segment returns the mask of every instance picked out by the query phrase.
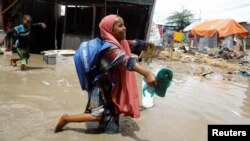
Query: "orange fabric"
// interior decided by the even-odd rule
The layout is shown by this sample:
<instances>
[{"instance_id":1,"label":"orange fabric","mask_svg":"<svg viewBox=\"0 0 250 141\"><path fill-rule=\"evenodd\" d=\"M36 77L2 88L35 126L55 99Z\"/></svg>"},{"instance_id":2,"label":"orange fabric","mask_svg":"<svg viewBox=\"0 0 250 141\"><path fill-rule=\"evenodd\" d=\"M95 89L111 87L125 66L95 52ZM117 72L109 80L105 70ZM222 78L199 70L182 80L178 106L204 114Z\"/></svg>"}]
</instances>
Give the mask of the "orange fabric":
<instances>
[{"instance_id":1,"label":"orange fabric","mask_svg":"<svg viewBox=\"0 0 250 141\"><path fill-rule=\"evenodd\" d=\"M136 81L135 72L133 72L126 70L118 69L114 69L112 76L115 82L115 83L114 87L112 91L112 99L115 105L115 110L117 114L123 113L126 116L130 116L136 118L140 117L139 104L139 99L137 85ZM126 52L126 55L131 56L131 52L127 40L117 41L115 37L112 34L113 27L115 19L118 15L109 15L105 17L104 17L100 23L99 25L101 36L103 39L114 44L119 47Z\"/></svg>"},{"instance_id":2,"label":"orange fabric","mask_svg":"<svg viewBox=\"0 0 250 141\"><path fill-rule=\"evenodd\" d=\"M214 20L206 21L198 25L192 29L192 34L195 34L206 37L213 37L215 33L217 33L218 31L219 37L222 37L230 35L237 34L244 38L246 38L247 37L248 31L243 27L232 19L227 19L225 20Z\"/></svg>"}]
</instances>

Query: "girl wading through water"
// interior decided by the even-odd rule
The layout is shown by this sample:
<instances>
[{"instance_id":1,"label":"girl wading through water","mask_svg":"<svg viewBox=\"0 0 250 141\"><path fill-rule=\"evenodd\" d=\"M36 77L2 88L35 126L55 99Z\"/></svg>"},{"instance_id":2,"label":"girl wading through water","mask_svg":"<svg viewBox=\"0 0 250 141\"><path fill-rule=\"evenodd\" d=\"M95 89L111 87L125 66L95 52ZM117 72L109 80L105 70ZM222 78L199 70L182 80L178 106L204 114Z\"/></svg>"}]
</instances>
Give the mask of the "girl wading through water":
<instances>
[{"instance_id":1,"label":"girl wading through water","mask_svg":"<svg viewBox=\"0 0 250 141\"><path fill-rule=\"evenodd\" d=\"M96 71L101 71L105 70L106 73L102 74L99 80L95 82L88 94L89 97L85 112L80 114L72 115L62 114L55 128L55 132L61 131L64 126L69 123L74 122L99 122L101 130L102 128L105 133L117 133L119 130L119 115L124 113L124 116L129 116L133 118L140 118L138 91L136 81L135 72L136 72L142 75L146 78L148 84L155 86L157 85L155 75L138 64L131 56L131 50L128 43L126 39L126 28L122 18L116 15L108 15L102 19L99 25L102 40L106 41L111 43L112 45L106 50L102 54L99 67Z\"/></svg>"},{"instance_id":2,"label":"girl wading through water","mask_svg":"<svg viewBox=\"0 0 250 141\"><path fill-rule=\"evenodd\" d=\"M22 20L22 24L19 25L15 27L11 30L7 31L6 34L8 34L12 33L17 36L17 39L15 45L17 52L20 58L12 58L10 59L11 65L16 66L17 66L16 62L20 60L21 60L21 70L24 70L26 65L28 64L28 60L30 56L29 52L30 36L31 29L36 26L41 26L44 30L46 27L47 26L43 23L36 23L32 24L32 20L31 16L27 15L24 15Z\"/></svg>"}]
</instances>

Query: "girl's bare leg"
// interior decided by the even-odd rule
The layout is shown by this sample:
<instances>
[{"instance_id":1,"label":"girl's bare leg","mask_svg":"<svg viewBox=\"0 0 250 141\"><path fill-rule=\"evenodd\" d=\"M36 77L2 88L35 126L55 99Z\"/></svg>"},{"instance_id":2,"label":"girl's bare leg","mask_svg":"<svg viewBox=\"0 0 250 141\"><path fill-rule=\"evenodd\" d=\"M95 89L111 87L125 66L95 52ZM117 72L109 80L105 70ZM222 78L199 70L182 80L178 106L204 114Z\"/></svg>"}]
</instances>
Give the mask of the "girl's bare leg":
<instances>
[{"instance_id":1,"label":"girl's bare leg","mask_svg":"<svg viewBox=\"0 0 250 141\"><path fill-rule=\"evenodd\" d=\"M16 62L22 59L18 58L10 58L10 65L14 67L17 66Z\"/></svg>"},{"instance_id":2,"label":"girl's bare leg","mask_svg":"<svg viewBox=\"0 0 250 141\"><path fill-rule=\"evenodd\" d=\"M25 64L21 64L20 69L22 71L26 70L25 69Z\"/></svg>"},{"instance_id":3,"label":"girl's bare leg","mask_svg":"<svg viewBox=\"0 0 250 141\"><path fill-rule=\"evenodd\" d=\"M73 115L69 115L65 114L61 115L57 124L54 131L56 132L61 131L63 127L67 124L71 122L88 122L99 121L103 118L101 116L97 117L87 113L83 113L81 114Z\"/></svg>"}]
</instances>

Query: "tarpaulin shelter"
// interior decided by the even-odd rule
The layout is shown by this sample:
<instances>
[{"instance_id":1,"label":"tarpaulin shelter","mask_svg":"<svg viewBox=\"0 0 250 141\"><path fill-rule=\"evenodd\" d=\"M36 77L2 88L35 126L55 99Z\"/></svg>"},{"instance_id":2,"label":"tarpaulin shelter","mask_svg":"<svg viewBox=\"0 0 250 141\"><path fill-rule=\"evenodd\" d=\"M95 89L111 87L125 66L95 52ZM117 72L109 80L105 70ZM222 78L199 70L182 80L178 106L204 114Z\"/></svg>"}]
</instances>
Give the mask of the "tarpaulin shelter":
<instances>
[{"instance_id":1,"label":"tarpaulin shelter","mask_svg":"<svg viewBox=\"0 0 250 141\"><path fill-rule=\"evenodd\" d=\"M230 19L223 19L225 20L219 19L221 20L212 20L206 21L194 27L191 32L193 33L191 34L196 34L205 37L212 37L217 33L218 33L218 37L223 37L235 34L239 35L244 38L246 38L248 33L248 31L242 26L235 21L236 20Z\"/></svg>"}]
</instances>

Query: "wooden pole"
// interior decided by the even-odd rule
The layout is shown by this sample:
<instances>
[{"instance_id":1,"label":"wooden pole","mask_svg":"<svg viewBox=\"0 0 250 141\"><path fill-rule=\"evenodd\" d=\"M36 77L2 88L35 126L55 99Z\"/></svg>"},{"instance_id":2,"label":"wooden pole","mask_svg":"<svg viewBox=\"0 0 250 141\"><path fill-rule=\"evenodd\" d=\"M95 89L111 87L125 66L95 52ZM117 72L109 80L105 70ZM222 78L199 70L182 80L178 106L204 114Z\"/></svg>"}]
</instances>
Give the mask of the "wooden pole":
<instances>
[{"instance_id":1,"label":"wooden pole","mask_svg":"<svg viewBox=\"0 0 250 141\"><path fill-rule=\"evenodd\" d=\"M96 14L96 7L97 6L93 5L93 14L92 25L92 29L91 38L93 39L94 38L95 28Z\"/></svg>"},{"instance_id":2,"label":"wooden pole","mask_svg":"<svg viewBox=\"0 0 250 141\"><path fill-rule=\"evenodd\" d=\"M152 23L153 21L153 17L155 9L155 7L157 0L153 0L153 4L149 11L150 13L149 12L150 16L149 14L150 17L148 23L149 23L148 26L146 38L146 41L149 41L149 37Z\"/></svg>"},{"instance_id":3,"label":"wooden pole","mask_svg":"<svg viewBox=\"0 0 250 141\"><path fill-rule=\"evenodd\" d=\"M106 14L107 10L107 5L106 0L105 0L105 4L104 15L103 17L106 16L107 12Z\"/></svg>"},{"instance_id":4,"label":"wooden pole","mask_svg":"<svg viewBox=\"0 0 250 141\"><path fill-rule=\"evenodd\" d=\"M151 27L153 21L153 17L155 9L155 7L157 0L153 0L153 3L149 10L149 14L150 18L149 16L148 26L146 34L146 41L149 42L149 38ZM151 59L147 59L147 63L149 64L149 62L153 61ZM142 56L143 50L139 56L139 58L142 58Z\"/></svg>"},{"instance_id":5,"label":"wooden pole","mask_svg":"<svg viewBox=\"0 0 250 141\"><path fill-rule=\"evenodd\" d=\"M6 12L19 1L17 0L16 0L5 9L2 11L1 9L1 14L4 14ZM1 5L2 5L2 4L1 3Z\"/></svg>"},{"instance_id":6,"label":"wooden pole","mask_svg":"<svg viewBox=\"0 0 250 141\"><path fill-rule=\"evenodd\" d=\"M172 39L170 43L170 51L169 49L170 53L170 61L174 60L173 59L174 47L174 39ZM174 37L173 36L173 38L174 38Z\"/></svg>"},{"instance_id":7,"label":"wooden pole","mask_svg":"<svg viewBox=\"0 0 250 141\"><path fill-rule=\"evenodd\" d=\"M55 22L55 30L54 33L55 31L54 37L55 35L55 50L59 49L58 48L57 43L57 23L58 15L57 4L57 0L55 0L55 10L54 8L55 12L54 10Z\"/></svg>"},{"instance_id":8,"label":"wooden pole","mask_svg":"<svg viewBox=\"0 0 250 141\"><path fill-rule=\"evenodd\" d=\"M173 56L173 50L171 48L170 55L170 59L172 62Z\"/></svg>"},{"instance_id":9,"label":"wooden pole","mask_svg":"<svg viewBox=\"0 0 250 141\"><path fill-rule=\"evenodd\" d=\"M65 13L64 18L63 31L62 45L62 49L66 47L63 45L65 45L65 41L66 29L67 13L67 9L68 5L65 5Z\"/></svg>"},{"instance_id":10,"label":"wooden pole","mask_svg":"<svg viewBox=\"0 0 250 141\"><path fill-rule=\"evenodd\" d=\"M0 16L0 29L3 28L3 18L1 13ZM2 14L2 9L3 1L0 1L0 11Z\"/></svg>"}]
</instances>

